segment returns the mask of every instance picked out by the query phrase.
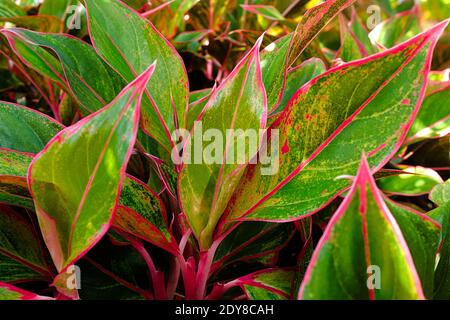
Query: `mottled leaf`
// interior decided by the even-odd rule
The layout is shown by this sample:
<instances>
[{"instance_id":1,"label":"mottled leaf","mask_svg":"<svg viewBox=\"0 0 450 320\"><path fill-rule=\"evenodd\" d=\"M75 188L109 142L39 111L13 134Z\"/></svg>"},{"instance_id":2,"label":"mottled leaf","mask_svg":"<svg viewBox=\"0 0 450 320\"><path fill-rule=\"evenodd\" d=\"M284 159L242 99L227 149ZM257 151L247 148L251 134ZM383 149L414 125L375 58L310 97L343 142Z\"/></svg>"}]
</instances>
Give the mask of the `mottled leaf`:
<instances>
[{"instance_id":1,"label":"mottled leaf","mask_svg":"<svg viewBox=\"0 0 450 320\"><path fill-rule=\"evenodd\" d=\"M179 251L175 240L168 229L166 211L164 204L158 195L142 182L130 176L125 179L123 186L120 199L120 205L114 221L114 226L133 235L175 254Z\"/></svg>"},{"instance_id":2,"label":"mottled leaf","mask_svg":"<svg viewBox=\"0 0 450 320\"><path fill-rule=\"evenodd\" d=\"M7 149L0 149L0 202L2 203L20 206L34 210L34 205L29 193L26 179L28 167L33 158L32 155Z\"/></svg>"},{"instance_id":3,"label":"mottled leaf","mask_svg":"<svg viewBox=\"0 0 450 320\"><path fill-rule=\"evenodd\" d=\"M287 105L295 93L305 84L317 76L326 71L326 67L322 60L316 58L312 58L305 61L300 65L290 70L287 76L286 83L281 102L279 106L273 113L275 114L270 117L274 120L277 118L277 114L284 110Z\"/></svg>"},{"instance_id":4,"label":"mottled leaf","mask_svg":"<svg viewBox=\"0 0 450 320\"><path fill-rule=\"evenodd\" d=\"M251 165L241 181L228 209L230 219L243 218L250 220L288 221L312 214L328 203L350 185L346 179L336 179L341 175L355 175L359 162L358 155L365 151L372 168L381 168L400 147L421 104L425 90L434 44L448 22L446 21L424 33L392 49L368 58L333 68L303 86L293 97L287 107L271 127L269 131L279 129L279 145L272 153L273 165L273 175L261 175L262 164ZM279 162L274 155L279 157Z\"/></svg>"}]
</instances>

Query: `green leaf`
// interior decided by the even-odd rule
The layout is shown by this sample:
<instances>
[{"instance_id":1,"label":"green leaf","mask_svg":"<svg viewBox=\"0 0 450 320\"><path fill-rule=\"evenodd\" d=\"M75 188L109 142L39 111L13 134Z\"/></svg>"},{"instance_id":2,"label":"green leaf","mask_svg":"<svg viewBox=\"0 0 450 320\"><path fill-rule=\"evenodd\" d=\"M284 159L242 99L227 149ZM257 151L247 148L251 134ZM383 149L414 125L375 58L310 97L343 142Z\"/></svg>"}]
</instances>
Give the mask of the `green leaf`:
<instances>
[{"instance_id":1,"label":"green leaf","mask_svg":"<svg viewBox=\"0 0 450 320\"><path fill-rule=\"evenodd\" d=\"M267 102L260 69L259 50L262 39L261 37L252 49L241 61L229 76L212 94L206 106L201 122L196 123L186 145L183 156L184 166L179 178L179 190L182 208L188 219L195 235L200 241L202 248L206 248L212 243L212 235L230 197L244 171L244 166L256 153L260 143L260 129L265 129L267 117ZM196 139L209 129L214 129L218 136L211 136L212 143ZM247 130L252 131L258 143L251 148L249 141L245 138ZM240 143L247 147L239 152L246 151L246 155L235 155ZM244 133L239 133L239 128Z\"/></svg>"},{"instance_id":2,"label":"green leaf","mask_svg":"<svg viewBox=\"0 0 450 320\"><path fill-rule=\"evenodd\" d=\"M198 120L208 101L210 97L213 90L209 89L198 91L190 94L190 102L188 111L187 116L187 129L191 130L193 128L194 122Z\"/></svg>"},{"instance_id":3,"label":"green leaf","mask_svg":"<svg viewBox=\"0 0 450 320\"><path fill-rule=\"evenodd\" d=\"M85 118L74 125L60 132L34 160L29 169L29 185L35 204L39 223L46 243L57 269L61 271L85 254L107 231L116 210L121 187L125 174L125 170L137 135L141 98L154 69L154 65L123 90L112 103L91 116Z\"/></svg>"},{"instance_id":4,"label":"green leaf","mask_svg":"<svg viewBox=\"0 0 450 320\"><path fill-rule=\"evenodd\" d=\"M434 299L450 299L450 247L449 238L450 216L450 200L437 208L428 213L429 216L434 219L442 225L441 241L440 250L437 261L437 265L435 269L435 274L434 281L435 285L434 292Z\"/></svg>"},{"instance_id":5,"label":"green leaf","mask_svg":"<svg viewBox=\"0 0 450 320\"><path fill-rule=\"evenodd\" d=\"M22 153L6 149L0 149L0 203L4 203L23 207L34 210L34 205L29 193L26 179L28 167L33 158L31 154Z\"/></svg>"},{"instance_id":6,"label":"green leaf","mask_svg":"<svg viewBox=\"0 0 450 320\"><path fill-rule=\"evenodd\" d=\"M212 270L216 270L235 262L245 260L250 260L255 258L267 256L270 252L277 254L282 248L286 246L289 241L292 237L294 230L292 224L282 224L259 222L245 222L230 233L220 244L215 254Z\"/></svg>"},{"instance_id":7,"label":"green leaf","mask_svg":"<svg viewBox=\"0 0 450 320\"><path fill-rule=\"evenodd\" d=\"M2 0L0 3L0 17L3 18L7 18L20 16L24 16L26 15L26 11L22 8L14 3L14 1L10 0Z\"/></svg>"},{"instance_id":8,"label":"green leaf","mask_svg":"<svg viewBox=\"0 0 450 320\"><path fill-rule=\"evenodd\" d=\"M250 300L286 300L290 298L295 275L294 272L281 269L268 269L243 277L238 280L241 284L241 286Z\"/></svg>"},{"instance_id":9,"label":"green leaf","mask_svg":"<svg viewBox=\"0 0 450 320\"><path fill-rule=\"evenodd\" d=\"M278 9L271 5L241 5L242 8L247 11L255 14L260 15L270 20L275 20L279 21L285 19L282 14L278 11Z\"/></svg>"},{"instance_id":10,"label":"green leaf","mask_svg":"<svg viewBox=\"0 0 450 320\"><path fill-rule=\"evenodd\" d=\"M370 39L375 43L378 43L387 48L390 48L397 44L406 40L416 35L421 32L420 24L419 23L417 7L409 11L402 12L379 24L373 29L369 35Z\"/></svg>"},{"instance_id":11,"label":"green leaf","mask_svg":"<svg viewBox=\"0 0 450 320\"><path fill-rule=\"evenodd\" d=\"M25 65L39 72L44 76L49 78L53 81L66 88L66 81L64 75L64 71L57 57L54 56L49 52L44 49L31 44L18 36L13 32L10 31L13 29L4 29L0 31L6 36L12 49ZM23 29L15 29L21 31Z\"/></svg>"},{"instance_id":12,"label":"green leaf","mask_svg":"<svg viewBox=\"0 0 450 320\"><path fill-rule=\"evenodd\" d=\"M164 204L158 195L142 182L130 176L125 179L123 186L120 199L120 205L114 221L114 226L133 235L162 248L174 254L178 254L178 245L168 229L167 213Z\"/></svg>"},{"instance_id":13,"label":"green leaf","mask_svg":"<svg viewBox=\"0 0 450 320\"><path fill-rule=\"evenodd\" d=\"M352 17L351 21L347 21L342 14L340 17L341 46L339 52L339 57L344 61L351 61L359 59L375 53L376 53L375 49L374 49L367 32L354 11Z\"/></svg>"},{"instance_id":14,"label":"green leaf","mask_svg":"<svg viewBox=\"0 0 450 320\"><path fill-rule=\"evenodd\" d=\"M19 16L7 18L0 18L0 22L9 22L13 24L17 27L20 27L43 32L52 32L57 33L62 31L63 25L61 21L57 17L40 15L38 16Z\"/></svg>"},{"instance_id":15,"label":"green leaf","mask_svg":"<svg viewBox=\"0 0 450 320\"><path fill-rule=\"evenodd\" d=\"M358 169L359 156L363 151L367 154L372 168L381 168L399 148L421 104L428 75L433 48L436 41L448 22L446 21L395 48L367 58L333 68L302 87L293 97L284 111L270 127L269 132L279 129L279 148L275 150L271 156L273 160L273 175L262 175L260 169L264 167L260 164L249 166L227 210L230 220L241 218L251 220L289 221L312 214L324 206L350 185L346 179L336 179L343 175L354 175Z\"/></svg>"},{"instance_id":16,"label":"green leaf","mask_svg":"<svg viewBox=\"0 0 450 320\"><path fill-rule=\"evenodd\" d=\"M427 95L419 112L408 134L406 144L414 143L426 139L443 137L450 134L450 104L447 102L450 101L450 82L448 82L446 87L442 88Z\"/></svg>"},{"instance_id":17,"label":"green leaf","mask_svg":"<svg viewBox=\"0 0 450 320\"><path fill-rule=\"evenodd\" d=\"M142 113L142 128L166 148L171 151L171 136L176 128L186 128L185 119L189 96L188 80L182 59L176 51L170 44L154 27L149 21L143 18L137 13L120 2L115 0L85 0L86 7L90 28L90 36L97 51L125 80L131 81L157 59L159 67L155 71L152 82L148 86L148 90L143 100Z\"/></svg>"},{"instance_id":18,"label":"green leaf","mask_svg":"<svg viewBox=\"0 0 450 320\"><path fill-rule=\"evenodd\" d=\"M332 20L343 10L353 4L354 0L329 0L318 5L308 10L302 18L297 26L291 41L289 50L288 61L288 66L292 66L301 54L328 23Z\"/></svg>"},{"instance_id":19,"label":"green leaf","mask_svg":"<svg viewBox=\"0 0 450 320\"><path fill-rule=\"evenodd\" d=\"M348 195L333 216L315 250L299 291L299 299L311 300L322 299L368 299L395 300L424 299L422 288L410 251L396 221L384 202L380 191L377 189L368 164L364 157L358 174Z\"/></svg>"},{"instance_id":20,"label":"green leaf","mask_svg":"<svg viewBox=\"0 0 450 320\"><path fill-rule=\"evenodd\" d=\"M398 224L410 251L418 274L421 280L422 287L424 291L425 296L430 299L433 297L434 277L434 273L436 257L439 247L441 226L435 221L428 216L385 198L387 206Z\"/></svg>"},{"instance_id":21,"label":"green leaf","mask_svg":"<svg viewBox=\"0 0 450 320\"><path fill-rule=\"evenodd\" d=\"M291 69L287 75L286 83L284 91L281 102L279 106L273 113L271 117L274 121L277 118L277 114L284 110L295 93L305 84L317 76L321 74L326 71L326 67L322 60L316 58L312 58L305 61L301 64L295 68Z\"/></svg>"},{"instance_id":22,"label":"green leaf","mask_svg":"<svg viewBox=\"0 0 450 320\"><path fill-rule=\"evenodd\" d=\"M6 283L0 282L0 301L9 300L52 300L52 298L40 296L25 290L13 286Z\"/></svg>"},{"instance_id":23,"label":"green leaf","mask_svg":"<svg viewBox=\"0 0 450 320\"><path fill-rule=\"evenodd\" d=\"M286 82L287 70L287 56L292 35L287 35L268 45L261 53L261 69L263 77L263 80L267 95L268 105L268 110L271 112L279 105L282 98Z\"/></svg>"},{"instance_id":24,"label":"green leaf","mask_svg":"<svg viewBox=\"0 0 450 320\"><path fill-rule=\"evenodd\" d=\"M39 279L50 280L51 277L45 256L40 247L40 241L31 223L17 212L9 208L0 206L0 281L6 282L21 281L27 281ZM12 271L9 267L13 267L15 271L19 271L18 275Z\"/></svg>"},{"instance_id":25,"label":"green leaf","mask_svg":"<svg viewBox=\"0 0 450 320\"><path fill-rule=\"evenodd\" d=\"M0 102L0 117L1 121L0 132L0 148L5 148L22 152L36 153L41 151L48 142L52 138L64 127L51 118L32 109L11 103Z\"/></svg>"},{"instance_id":26,"label":"green leaf","mask_svg":"<svg viewBox=\"0 0 450 320\"><path fill-rule=\"evenodd\" d=\"M443 182L441 177L434 170L421 167L408 167L403 170L406 174L399 174L381 178L377 182L378 186L386 193L400 195L410 195L414 196L427 194L438 184Z\"/></svg>"},{"instance_id":27,"label":"green leaf","mask_svg":"<svg viewBox=\"0 0 450 320\"><path fill-rule=\"evenodd\" d=\"M75 0L45 0L41 6L39 10L39 15L47 15L54 16L60 18L60 20L65 20L66 14L67 16L67 11L68 7L77 3L77 1Z\"/></svg>"},{"instance_id":28,"label":"green leaf","mask_svg":"<svg viewBox=\"0 0 450 320\"><path fill-rule=\"evenodd\" d=\"M41 281L45 279L41 273L32 269L17 261L4 255L0 255L0 282L5 282L13 284L22 282L27 281L33 282L34 281Z\"/></svg>"},{"instance_id":29,"label":"green leaf","mask_svg":"<svg viewBox=\"0 0 450 320\"><path fill-rule=\"evenodd\" d=\"M435 203L440 206L443 206L450 202L450 179L443 183L439 184L434 187L430 194L430 199Z\"/></svg>"},{"instance_id":30,"label":"green leaf","mask_svg":"<svg viewBox=\"0 0 450 320\"><path fill-rule=\"evenodd\" d=\"M86 115L98 110L111 101L120 91L124 87L125 83L121 77L114 71L100 58L92 47L80 40L66 35L38 33L22 29L9 29L3 33L7 35L11 45L15 45L19 56L29 65L38 71L50 68L49 63L46 58L48 54L44 49L49 49L55 52L62 67L63 73L57 69L52 76L52 78L67 84L82 108L83 114ZM17 40L32 50L31 52L23 50L23 46L18 46ZM46 71L42 73L46 76ZM54 60L53 64L58 63ZM45 56L41 56L46 52Z\"/></svg>"}]
</instances>

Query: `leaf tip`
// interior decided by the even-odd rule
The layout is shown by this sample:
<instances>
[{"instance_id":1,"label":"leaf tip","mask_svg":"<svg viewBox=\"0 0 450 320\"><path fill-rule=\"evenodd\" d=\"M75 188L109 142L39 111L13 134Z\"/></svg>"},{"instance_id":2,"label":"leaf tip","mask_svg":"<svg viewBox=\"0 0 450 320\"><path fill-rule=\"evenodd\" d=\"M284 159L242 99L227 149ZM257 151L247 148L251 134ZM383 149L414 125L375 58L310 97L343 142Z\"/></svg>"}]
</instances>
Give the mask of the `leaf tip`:
<instances>
[{"instance_id":1,"label":"leaf tip","mask_svg":"<svg viewBox=\"0 0 450 320\"><path fill-rule=\"evenodd\" d=\"M157 61L156 61L151 65L140 75L129 85L137 88L141 88L143 92L145 89L149 81L153 74L156 67Z\"/></svg>"}]
</instances>

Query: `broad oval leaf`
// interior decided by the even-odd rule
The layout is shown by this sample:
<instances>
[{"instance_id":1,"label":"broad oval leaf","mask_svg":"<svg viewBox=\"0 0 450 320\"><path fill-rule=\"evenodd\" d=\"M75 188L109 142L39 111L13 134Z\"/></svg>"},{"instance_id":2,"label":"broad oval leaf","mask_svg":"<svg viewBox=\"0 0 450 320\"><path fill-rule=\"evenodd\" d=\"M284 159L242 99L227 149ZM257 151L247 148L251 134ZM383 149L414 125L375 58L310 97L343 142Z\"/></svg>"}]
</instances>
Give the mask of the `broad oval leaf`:
<instances>
[{"instance_id":1,"label":"broad oval leaf","mask_svg":"<svg viewBox=\"0 0 450 320\"><path fill-rule=\"evenodd\" d=\"M32 109L11 103L4 102L0 102L0 148L5 148L22 152L36 153L41 151L48 142L52 138L64 127L51 118Z\"/></svg>"},{"instance_id":2,"label":"broad oval leaf","mask_svg":"<svg viewBox=\"0 0 450 320\"><path fill-rule=\"evenodd\" d=\"M188 80L185 68L181 58L175 49L154 27L150 22L142 17L136 12L118 0L84 0L86 7L89 24L90 36L97 51L125 80L131 81L157 59L158 66L153 77L155 81L149 82L147 96L143 99L142 114L142 128L170 151L172 145L171 136L175 129L186 127L185 120L189 97Z\"/></svg>"},{"instance_id":3,"label":"broad oval leaf","mask_svg":"<svg viewBox=\"0 0 450 320\"><path fill-rule=\"evenodd\" d=\"M364 156L358 174L349 193L339 208L334 214L315 250L299 291L298 298L307 300L326 299L379 299L383 300L392 299L424 299L422 287L409 249L403 236L398 224L384 202L381 193L376 187L367 162Z\"/></svg>"},{"instance_id":4,"label":"broad oval leaf","mask_svg":"<svg viewBox=\"0 0 450 320\"><path fill-rule=\"evenodd\" d=\"M61 271L85 254L106 232L116 211L120 190L125 174L125 170L137 135L141 98L154 69L153 64L149 69L128 86L106 107L62 131L50 141L46 148L34 158L28 173L28 183L33 197L40 226L46 243L57 269Z\"/></svg>"},{"instance_id":5,"label":"broad oval leaf","mask_svg":"<svg viewBox=\"0 0 450 320\"><path fill-rule=\"evenodd\" d=\"M267 117L267 101L262 79L260 67L259 49L262 39L261 37L250 52L245 56L234 70L212 94L205 108L201 122L196 123L185 147L183 157L184 166L179 178L179 192L183 211L187 216L194 233L200 241L202 248L206 248L212 243L212 234L242 174L246 164L256 153L259 148L260 140L260 130L265 128ZM208 139L213 143L206 143L201 136L209 130L215 134ZM251 147L245 136L250 133ZM246 148L238 150L242 142ZM244 158L242 151L247 153Z\"/></svg>"},{"instance_id":6,"label":"broad oval leaf","mask_svg":"<svg viewBox=\"0 0 450 320\"><path fill-rule=\"evenodd\" d=\"M381 168L400 147L423 100L434 45L449 21L445 21L426 32L392 49L370 57L333 68L303 86L293 97L285 110L270 128L269 132L275 129L279 130L279 145L272 153L274 175L261 175L261 164L249 166L227 210L230 219L288 221L312 214L327 204L349 185L348 181L336 178L343 175L355 175L359 162L358 155L365 151L372 168ZM278 166L277 155L279 159L279 171Z\"/></svg>"}]
</instances>

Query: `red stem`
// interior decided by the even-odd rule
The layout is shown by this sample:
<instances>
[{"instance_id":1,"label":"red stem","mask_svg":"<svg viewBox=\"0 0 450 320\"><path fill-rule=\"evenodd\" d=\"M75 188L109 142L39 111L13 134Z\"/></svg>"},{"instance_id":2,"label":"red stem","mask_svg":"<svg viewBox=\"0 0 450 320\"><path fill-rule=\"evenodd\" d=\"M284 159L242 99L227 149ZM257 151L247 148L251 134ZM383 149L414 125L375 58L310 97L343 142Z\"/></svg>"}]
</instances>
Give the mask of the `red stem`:
<instances>
[{"instance_id":1,"label":"red stem","mask_svg":"<svg viewBox=\"0 0 450 320\"><path fill-rule=\"evenodd\" d=\"M132 246L136 249L145 261L149 270L153 286L154 295L155 299L160 300L168 300L167 291L165 285L164 273L157 270L153 261L141 241L129 238L126 239L130 241Z\"/></svg>"},{"instance_id":2,"label":"red stem","mask_svg":"<svg viewBox=\"0 0 450 320\"><path fill-rule=\"evenodd\" d=\"M209 277L215 254L218 247L222 240L220 239L214 242L210 248L206 251L201 252L200 256L200 260L198 266L196 278L197 287L196 290L196 299L201 299L205 298L207 281Z\"/></svg>"}]
</instances>

